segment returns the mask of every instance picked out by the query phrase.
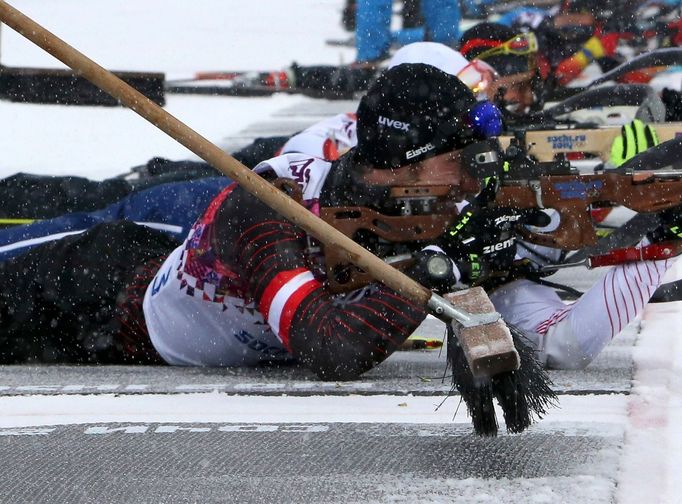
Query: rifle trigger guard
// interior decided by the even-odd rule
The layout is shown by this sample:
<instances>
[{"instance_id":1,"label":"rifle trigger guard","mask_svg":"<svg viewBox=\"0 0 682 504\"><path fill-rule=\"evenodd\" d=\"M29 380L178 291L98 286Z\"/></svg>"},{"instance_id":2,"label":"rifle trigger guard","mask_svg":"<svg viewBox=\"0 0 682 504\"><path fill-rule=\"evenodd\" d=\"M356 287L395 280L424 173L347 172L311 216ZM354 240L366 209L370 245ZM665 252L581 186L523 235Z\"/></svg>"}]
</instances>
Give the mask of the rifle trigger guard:
<instances>
[{"instance_id":1,"label":"rifle trigger guard","mask_svg":"<svg viewBox=\"0 0 682 504\"><path fill-rule=\"evenodd\" d=\"M542 191L540 181L534 180L535 181L530 181L529 185L531 189L535 195L536 201L538 208L543 209L545 208L542 201Z\"/></svg>"}]
</instances>

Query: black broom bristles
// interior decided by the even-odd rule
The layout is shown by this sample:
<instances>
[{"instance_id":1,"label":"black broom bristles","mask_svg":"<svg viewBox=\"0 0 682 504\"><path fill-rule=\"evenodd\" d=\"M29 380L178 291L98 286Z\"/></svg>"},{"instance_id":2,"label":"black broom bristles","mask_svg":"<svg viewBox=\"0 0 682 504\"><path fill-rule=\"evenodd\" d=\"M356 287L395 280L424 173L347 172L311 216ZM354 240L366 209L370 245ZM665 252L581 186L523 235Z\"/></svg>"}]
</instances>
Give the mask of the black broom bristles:
<instances>
[{"instance_id":1,"label":"black broom bristles","mask_svg":"<svg viewBox=\"0 0 682 504\"><path fill-rule=\"evenodd\" d=\"M546 414L548 408L556 405L556 395L551 387L552 383L548 375L536 358L532 349L523 333L517 328L510 326L513 341L520 358L520 368L515 371L502 373L489 379L475 379L471 373L466 359L452 328L448 325L447 358L453 377L453 388L459 392L469 411L475 432L482 436L497 436L498 424L494 408L493 397L502 409L507 431L511 433L520 433L532 424L535 418L540 419Z\"/></svg>"}]
</instances>

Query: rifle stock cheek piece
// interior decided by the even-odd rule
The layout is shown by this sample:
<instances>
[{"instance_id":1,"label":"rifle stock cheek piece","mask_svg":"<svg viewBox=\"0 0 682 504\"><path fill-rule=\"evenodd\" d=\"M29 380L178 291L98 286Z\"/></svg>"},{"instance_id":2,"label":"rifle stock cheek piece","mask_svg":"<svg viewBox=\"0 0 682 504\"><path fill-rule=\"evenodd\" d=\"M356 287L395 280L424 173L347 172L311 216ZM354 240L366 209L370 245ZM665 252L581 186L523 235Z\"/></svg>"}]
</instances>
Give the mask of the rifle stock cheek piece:
<instances>
[{"instance_id":1,"label":"rifle stock cheek piece","mask_svg":"<svg viewBox=\"0 0 682 504\"><path fill-rule=\"evenodd\" d=\"M408 242L432 242L443 234L456 217L456 212L438 214L399 216L387 216L375 210L363 207L322 207L320 211L320 218L348 237L354 238L358 232L365 231L385 241L397 244ZM347 292L363 287L373 280L371 275L351 265L348 257L341 248L324 245L323 249L328 285L331 291L336 293ZM399 269L410 264L410 260L404 263L394 264Z\"/></svg>"}]
</instances>

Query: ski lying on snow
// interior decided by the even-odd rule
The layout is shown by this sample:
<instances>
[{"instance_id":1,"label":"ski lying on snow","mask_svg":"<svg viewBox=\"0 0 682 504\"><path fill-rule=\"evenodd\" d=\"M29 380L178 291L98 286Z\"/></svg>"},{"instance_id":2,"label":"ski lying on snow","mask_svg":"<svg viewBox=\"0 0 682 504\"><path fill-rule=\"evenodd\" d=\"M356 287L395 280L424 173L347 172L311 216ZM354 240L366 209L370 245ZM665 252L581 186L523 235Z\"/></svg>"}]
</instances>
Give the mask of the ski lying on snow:
<instances>
[{"instance_id":1,"label":"ski lying on snow","mask_svg":"<svg viewBox=\"0 0 682 504\"><path fill-rule=\"evenodd\" d=\"M234 86L214 84L209 85L189 84L167 84L165 88L165 93L176 94L188 94L251 97L269 96L276 93L295 94L299 94L315 98L334 100L346 100L356 98L355 93L338 89L328 89L328 90L305 88L289 87L274 87L259 85L238 85Z\"/></svg>"},{"instance_id":2,"label":"ski lying on snow","mask_svg":"<svg viewBox=\"0 0 682 504\"><path fill-rule=\"evenodd\" d=\"M236 96L267 96L275 93L300 94L316 98L331 99L354 99L356 94L364 89L375 69L354 69L350 67L314 67L298 67L306 78L304 83L294 83L293 70L263 71L217 71L199 72L187 77L170 79L165 82L166 93ZM337 70L341 75L334 75Z\"/></svg>"}]
</instances>

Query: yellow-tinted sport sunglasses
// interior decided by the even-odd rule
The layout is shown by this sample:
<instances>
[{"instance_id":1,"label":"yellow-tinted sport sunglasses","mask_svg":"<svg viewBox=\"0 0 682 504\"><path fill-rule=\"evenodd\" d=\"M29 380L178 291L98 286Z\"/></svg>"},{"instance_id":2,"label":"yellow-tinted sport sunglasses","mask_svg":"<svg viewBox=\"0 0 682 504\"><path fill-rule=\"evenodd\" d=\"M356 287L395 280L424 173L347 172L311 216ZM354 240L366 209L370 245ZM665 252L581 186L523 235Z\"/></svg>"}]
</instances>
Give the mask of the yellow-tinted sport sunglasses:
<instances>
[{"instance_id":1,"label":"yellow-tinted sport sunglasses","mask_svg":"<svg viewBox=\"0 0 682 504\"><path fill-rule=\"evenodd\" d=\"M498 46L489 49L476 56L477 59L484 59L491 56L512 54L513 55L529 55L538 51L538 45L537 38L533 32L519 34Z\"/></svg>"},{"instance_id":2,"label":"yellow-tinted sport sunglasses","mask_svg":"<svg viewBox=\"0 0 682 504\"><path fill-rule=\"evenodd\" d=\"M473 91L477 98L483 98L488 89L494 81L500 78L499 74L495 70L494 68L485 62L474 58L470 63L457 73L457 77Z\"/></svg>"}]
</instances>

